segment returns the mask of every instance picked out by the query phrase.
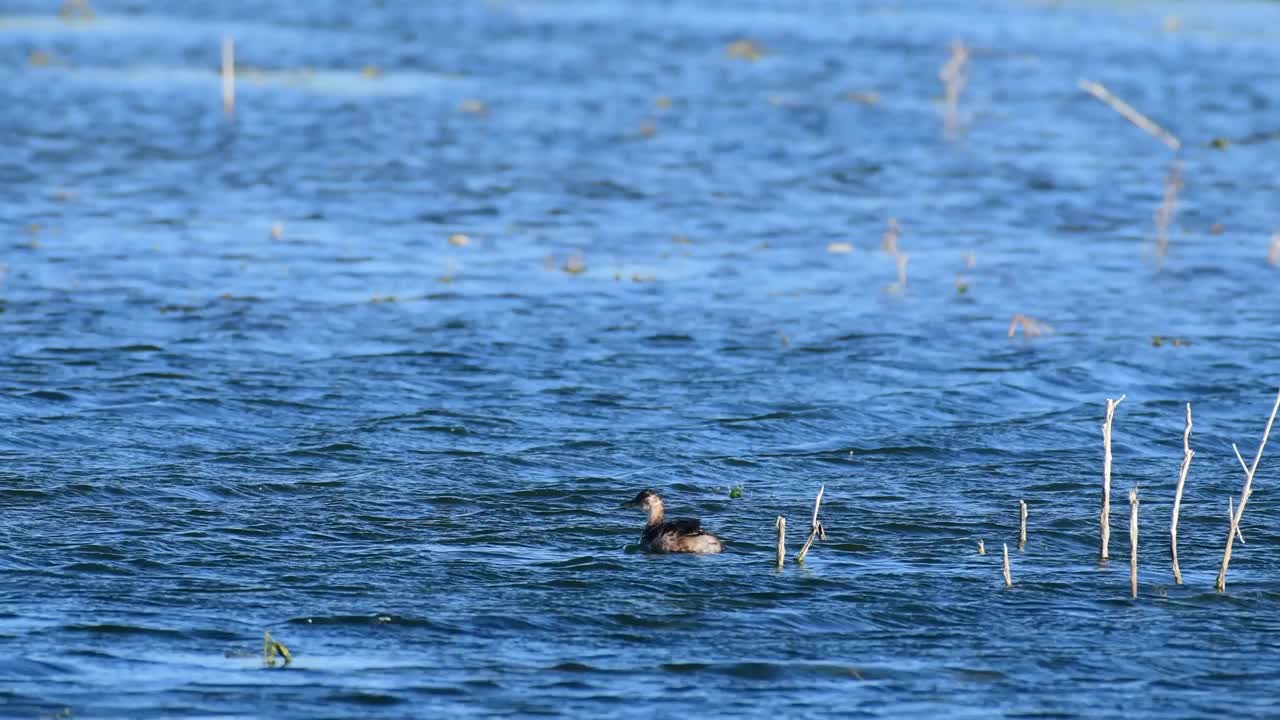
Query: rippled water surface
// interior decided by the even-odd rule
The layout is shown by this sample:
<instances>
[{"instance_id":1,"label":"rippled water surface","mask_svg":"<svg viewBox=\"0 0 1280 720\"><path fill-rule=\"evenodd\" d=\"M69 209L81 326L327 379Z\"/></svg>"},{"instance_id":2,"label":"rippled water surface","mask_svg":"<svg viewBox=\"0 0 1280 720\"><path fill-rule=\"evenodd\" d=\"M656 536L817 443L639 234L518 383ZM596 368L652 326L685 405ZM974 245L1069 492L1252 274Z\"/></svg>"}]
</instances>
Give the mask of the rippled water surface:
<instances>
[{"instance_id":1,"label":"rippled water surface","mask_svg":"<svg viewBox=\"0 0 1280 720\"><path fill-rule=\"evenodd\" d=\"M1109 717L1273 716L1280 659L1280 458L1263 457L1224 594L1213 592L1230 496L1243 486L1231 442L1251 458L1280 382L1280 269L1267 263L1268 238L1280 228L1280 141L1210 144L1280 130L1280 4L1264 2L769 2L572 0L412 3L100 2L94 20L59 20L55 3L16 0L0 14L0 408L0 716L28 718L564 716L593 717ZM721 556L647 556L636 546L643 518L617 505L647 486L662 491L673 514L698 516L728 541ZM1182 184L1163 259L1153 221L1175 155L1077 87L1080 77L1100 82L1182 138ZM1126 395L1116 419L1112 561L1097 562L1103 399ZM1169 573L1167 538L1187 401L1196 415L1181 523L1182 586ZM826 535L803 564L773 570L774 517L786 515L794 554L821 485ZM223 116L217 71L222 37L233 37L240 69L234 119ZM954 39L971 49L966 83L949 115L939 74ZM1128 491L1141 495L1140 597L1128 598ZM265 629L294 651L289 668L261 666ZM891 217L899 221L906 285L880 240ZM1049 326L1040 336L1006 334L1015 313ZM1028 546L1016 549L1019 498L1030 505ZM1003 588L998 550L1011 543L1013 588ZM726 52L740 38L756 42L754 60Z\"/></svg>"}]
</instances>

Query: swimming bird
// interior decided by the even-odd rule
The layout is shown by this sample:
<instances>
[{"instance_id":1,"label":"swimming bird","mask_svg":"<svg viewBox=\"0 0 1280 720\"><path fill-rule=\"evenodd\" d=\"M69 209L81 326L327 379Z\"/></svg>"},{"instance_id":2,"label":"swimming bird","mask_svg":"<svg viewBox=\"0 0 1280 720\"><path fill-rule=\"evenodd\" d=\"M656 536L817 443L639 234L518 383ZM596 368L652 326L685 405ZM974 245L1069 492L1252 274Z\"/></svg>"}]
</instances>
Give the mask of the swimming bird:
<instances>
[{"instance_id":1,"label":"swimming bird","mask_svg":"<svg viewBox=\"0 0 1280 720\"><path fill-rule=\"evenodd\" d=\"M648 512L648 520L640 543L647 552L660 553L719 553L723 548L723 543L718 537L702 528L699 519L684 519L664 520L664 507L662 499L655 491L647 489L637 494L635 498L630 501L623 503L622 507L640 507Z\"/></svg>"}]
</instances>

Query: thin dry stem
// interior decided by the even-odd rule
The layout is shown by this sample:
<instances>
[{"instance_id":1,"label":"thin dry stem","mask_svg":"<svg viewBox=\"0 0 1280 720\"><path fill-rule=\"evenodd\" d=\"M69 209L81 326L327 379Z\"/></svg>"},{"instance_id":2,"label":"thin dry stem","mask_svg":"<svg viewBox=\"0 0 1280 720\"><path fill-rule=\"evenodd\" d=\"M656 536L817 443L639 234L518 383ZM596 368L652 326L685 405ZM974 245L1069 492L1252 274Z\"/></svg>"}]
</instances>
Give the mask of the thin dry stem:
<instances>
[{"instance_id":1,"label":"thin dry stem","mask_svg":"<svg viewBox=\"0 0 1280 720\"><path fill-rule=\"evenodd\" d=\"M229 116L234 114L235 104L235 75L234 40L230 37L224 37L222 44L222 55L221 76L222 98L224 113Z\"/></svg>"},{"instance_id":2,"label":"thin dry stem","mask_svg":"<svg viewBox=\"0 0 1280 720\"><path fill-rule=\"evenodd\" d=\"M1003 557L1002 562L1003 576L1005 587L1012 587L1010 566L1007 542L1003 546Z\"/></svg>"},{"instance_id":3,"label":"thin dry stem","mask_svg":"<svg viewBox=\"0 0 1280 720\"><path fill-rule=\"evenodd\" d=\"M1110 532L1109 521L1112 454L1111 447L1112 425L1115 409L1127 396L1123 395L1117 400L1108 398L1106 402L1106 417L1102 427L1103 433L1104 457L1104 478L1102 502L1100 517L1101 539L1101 551L1100 558L1106 561L1109 557L1109 548Z\"/></svg>"},{"instance_id":4,"label":"thin dry stem","mask_svg":"<svg viewBox=\"0 0 1280 720\"><path fill-rule=\"evenodd\" d=\"M786 521L784 516L778 516L775 523L777 531L776 562L776 567L780 569L784 566L786 549L785 543L786 529Z\"/></svg>"},{"instance_id":5,"label":"thin dry stem","mask_svg":"<svg viewBox=\"0 0 1280 720\"><path fill-rule=\"evenodd\" d=\"M1047 324L1032 317L1021 314L1016 314L1011 317L1007 332L1008 337L1014 337L1019 326L1022 328L1024 337L1037 337L1043 334L1047 334L1052 332L1052 327Z\"/></svg>"},{"instance_id":6,"label":"thin dry stem","mask_svg":"<svg viewBox=\"0 0 1280 720\"><path fill-rule=\"evenodd\" d=\"M1169 228L1176 213L1178 201L1178 194L1183 185L1182 176L1182 160L1177 160L1171 165L1170 170L1165 180L1162 203L1154 214L1154 221L1156 233L1156 245L1157 257L1162 262L1167 255L1169 243Z\"/></svg>"},{"instance_id":7,"label":"thin dry stem","mask_svg":"<svg viewBox=\"0 0 1280 720\"><path fill-rule=\"evenodd\" d=\"M1024 500L1019 499L1020 511L1019 550L1025 549L1026 541L1027 522L1028 512L1027 505Z\"/></svg>"},{"instance_id":8,"label":"thin dry stem","mask_svg":"<svg viewBox=\"0 0 1280 720\"><path fill-rule=\"evenodd\" d=\"M1136 488L1131 488L1129 495L1129 501L1131 509L1130 516L1130 568L1131 598L1137 598L1138 592L1138 515L1139 500Z\"/></svg>"},{"instance_id":9,"label":"thin dry stem","mask_svg":"<svg viewBox=\"0 0 1280 720\"><path fill-rule=\"evenodd\" d=\"M1235 524L1235 534L1236 538L1242 545L1246 545L1239 526ZM1229 496L1229 520L1233 520L1234 516L1234 502L1233 497Z\"/></svg>"},{"instance_id":10,"label":"thin dry stem","mask_svg":"<svg viewBox=\"0 0 1280 720\"><path fill-rule=\"evenodd\" d=\"M283 664L287 666L291 663L292 657L291 653L286 646L274 639L268 630L264 634L264 653L263 660L265 666L272 667L275 665L275 659L277 655L283 658Z\"/></svg>"},{"instance_id":11,"label":"thin dry stem","mask_svg":"<svg viewBox=\"0 0 1280 720\"><path fill-rule=\"evenodd\" d=\"M1220 592L1225 591L1226 576L1231 557L1233 542L1238 531L1239 524L1248 500L1252 491L1252 483L1264 449L1271 432L1277 412L1280 408L1280 392L1278 392L1271 414L1266 424L1262 438L1252 464L1246 471L1246 478L1240 500L1231 519L1231 524L1224 552L1223 558L1215 585L1215 589Z\"/></svg>"},{"instance_id":12,"label":"thin dry stem","mask_svg":"<svg viewBox=\"0 0 1280 720\"><path fill-rule=\"evenodd\" d=\"M1181 141L1175 136L1138 111L1127 103L1111 94L1104 86L1099 83L1080 78L1078 82L1079 87L1110 107L1133 124L1162 142L1171 149L1177 151L1181 146Z\"/></svg>"},{"instance_id":13,"label":"thin dry stem","mask_svg":"<svg viewBox=\"0 0 1280 720\"><path fill-rule=\"evenodd\" d=\"M898 241L901 229L898 221L894 218L890 218L887 223L887 227L882 237L881 250L886 253L893 255L899 254Z\"/></svg>"},{"instance_id":14,"label":"thin dry stem","mask_svg":"<svg viewBox=\"0 0 1280 720\"><path fill-rule=\"evenodd\" d=\"M1186 406L1186 421L1184 433L1184 454L1180 468L1173 507L1170 527L1172 567L1176 584L1182 584L1182 578L1178 558L1178 539L1177 535L1180 507L1188 470L1195 452L1189 448L1189 439L1192 428L1192 415L1190 402Z\"/></svg>"},{"instance_id":15,"label":"thin dry stem","mask_svg":"<svg viewBox=\"0 0 1280 720\"><path fill-rule=\"evenodd\" d=\"M957 40L952 42L948 61L944 64L939 73L939 78L943 84L945 97L944 116L944 130L947 137L953 139L958 138L964 129L959 110L959 98L968 80L968 66L971 54L963 42Z\"/></svg>"},{"instance_id":16,"label":"thin dry stem","mask_svg":"<svg viewBox=\"0 0 1280 720\"><path fill-rule=\"evenodd\" d=\"M821 502L825 489L825 485L821 486L816 498L811 524L811 529L801 550L796 557L796 562L801 563L803 562L812 545L816 539L825 539L825 531L818 519L818 515Z\"/></svg>"}]
</instances>

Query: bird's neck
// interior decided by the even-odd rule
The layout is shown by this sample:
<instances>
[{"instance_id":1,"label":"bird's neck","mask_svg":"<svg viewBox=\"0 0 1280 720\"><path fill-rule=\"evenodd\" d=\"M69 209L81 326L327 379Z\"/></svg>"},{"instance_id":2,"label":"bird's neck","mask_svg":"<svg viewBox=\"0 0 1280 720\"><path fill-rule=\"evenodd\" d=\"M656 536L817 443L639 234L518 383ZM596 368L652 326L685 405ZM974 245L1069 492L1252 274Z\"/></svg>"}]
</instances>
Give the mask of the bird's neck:
<instances>
[{"instance_id":1,"label":"bird's neck","mask_svg":"<svg viewBox=\"0 0 1280 720\"><path fill-rule=\"evenodd\" d=\"M646 527L652 527L661 524L664 518L664 507L662 501L655 497L650 501L648 509L649 513L648 521Z\"/></svg>"}]
</instances>

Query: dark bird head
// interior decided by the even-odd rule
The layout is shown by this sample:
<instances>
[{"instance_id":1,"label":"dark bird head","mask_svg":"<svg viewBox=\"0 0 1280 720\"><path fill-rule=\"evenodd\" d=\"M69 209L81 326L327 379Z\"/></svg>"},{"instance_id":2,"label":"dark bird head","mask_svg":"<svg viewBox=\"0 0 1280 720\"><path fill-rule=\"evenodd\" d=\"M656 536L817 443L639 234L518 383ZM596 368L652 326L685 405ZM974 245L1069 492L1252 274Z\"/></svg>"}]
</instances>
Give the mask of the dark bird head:
<instances>
[{"instance_id":1,"label":"dark bird head","mask_svg":"<svg viewBox=\"0 0 1280 720\"><path fill-rule=\"evenodd\" d=\"M631 500L623 503L620 507L635 508L641 508L648 509L651 500L658 497L657 493L649 488L640 492Z\"/></svg>"}]
</instances>

